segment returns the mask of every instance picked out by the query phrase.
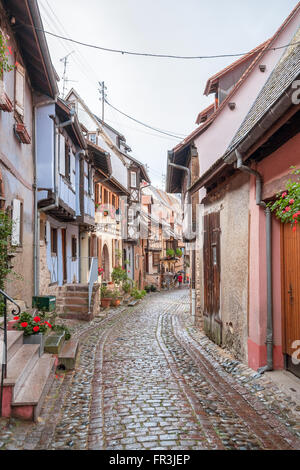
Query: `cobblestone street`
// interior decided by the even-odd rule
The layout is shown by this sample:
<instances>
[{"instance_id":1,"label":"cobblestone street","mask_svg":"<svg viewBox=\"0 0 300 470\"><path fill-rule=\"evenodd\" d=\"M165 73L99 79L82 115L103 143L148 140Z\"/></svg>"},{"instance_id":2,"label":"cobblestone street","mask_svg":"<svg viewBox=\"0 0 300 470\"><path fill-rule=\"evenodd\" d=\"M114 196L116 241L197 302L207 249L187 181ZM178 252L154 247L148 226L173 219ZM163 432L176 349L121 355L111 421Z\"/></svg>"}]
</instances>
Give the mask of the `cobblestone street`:
<instances>
[{"instance_id":1,"label":"cobblestone street","mask_svg":"<svg viewBox=\"0 0 300 470\"><path fill-rule=\"evenodd\" d=\"M125 307L109 311L105 318L99 317L89 324L81 322L73 328L73 335L79 337L81 346L75 370L71 372L59 371L44 404L38 423L26 423L15 420L0 420L0 449L96 449L133 450L147 449L158 450L233 449L300 449L299 408L269 380L230 358L221 356L214 345L193 327L189 313L189 297L186 289L148 295L140 304L133 308Z\"/></svg>"}]
</instances>

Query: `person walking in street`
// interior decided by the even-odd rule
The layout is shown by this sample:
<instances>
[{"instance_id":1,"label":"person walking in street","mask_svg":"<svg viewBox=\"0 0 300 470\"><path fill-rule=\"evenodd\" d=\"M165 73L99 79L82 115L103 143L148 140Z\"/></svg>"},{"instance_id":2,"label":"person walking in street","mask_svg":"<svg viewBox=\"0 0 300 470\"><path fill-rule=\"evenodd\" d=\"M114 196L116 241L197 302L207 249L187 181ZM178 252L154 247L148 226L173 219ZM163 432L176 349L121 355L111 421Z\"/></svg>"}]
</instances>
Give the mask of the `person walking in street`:
<instances>
[{"instance_id":1,"label":"person walking in street","mask_svg":"<svg viewBox=\"0 0 300 470\"><path fill-rule=\"evenodd\" d=\"M181 288L182 284L183 278L181 274L180 273L177 277L178 285L179 288Z\"/></svg>"}]
</instances>

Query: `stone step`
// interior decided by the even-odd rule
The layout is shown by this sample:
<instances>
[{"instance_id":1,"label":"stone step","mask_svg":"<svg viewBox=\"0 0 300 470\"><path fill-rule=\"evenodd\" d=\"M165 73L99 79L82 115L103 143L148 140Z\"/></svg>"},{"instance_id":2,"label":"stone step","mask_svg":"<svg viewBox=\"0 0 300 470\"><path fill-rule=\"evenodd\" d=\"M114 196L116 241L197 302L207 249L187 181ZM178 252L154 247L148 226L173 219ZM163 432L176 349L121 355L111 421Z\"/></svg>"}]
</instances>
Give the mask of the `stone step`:
<instances>
[{"instance_id":1,"label":"stone step","mask_svg":"<svg viewBox=\"0 0 300 470\"><path fill-rule=\"evenodd\" d=\"M7 377L4 381L4 386L13 386L13 398L17 395L22 385L26 379L32 369L35 365L39 358L39 345L25 344L21 346L21 347L7 364Z\"/></svg>"},{"instance_id":2,"label":"stone step","mask_svg":"<svg viewBox=\"0 0 300 470\"><path fill-rule=\"evenodd\" d=\"M87 296L83 297L79 297L71 296L70 297L66 297L64 300L64 304L67 305L83 305L87 306L88 304L88 298Z\"/></svg>"},{"instance_id":3,"label":"stone step","mask_svg":"<svg viewBox=\"0 0 300 470\"><path fill-rule=\"evenodd\" d=\"M27 379L22 385L17 395L12 403L12 415L13 417L27 420L36 421L39 415L41 407L54 379L56 358L49 354L44 354L37 362L31 372L28 376Z\"/></svg>"},{"instance_id":4,"label":"stone step","mask_svg":"<svg viewBox=\"0 0 300 470\"><path fill-rule=\"evenodd\" d=\"M64 305L63 308L63 312L67 313L68 312L76 312L83 313L88 312L88 305L81 305L71 304L69 305Z\"/></svg>"},{"instance_id":5,"label":"stone step","mask_svg":"<svg viewBox=\"0 0 300 470\"><path fill-rule=\"evenodd\" d=\"M59 364L64 366L66 370L74 369L76 361L76 357L77 355L79 342L78 339L71 339L67 341L66 341L63 346L59 355Z\"/></svg>"},{"instance_id":6,"label":"stone step","mask_svg":"<svg viewBox=\"0 0 300 470\"><path fill-rule=\"evenodd\" d=\"M79 312L63 312L59 313L59 317L63 319L79 320L86 321L91 321L93 318L93 314L88 314L88 310L87 309L85 313Z\"/></svg>"},{"instance_id":7,"label":"stone step","mask_svg":"<svg viewBox=\"0 0 300 470\"><path fill-rule=\"evenodd\" d=\"M7 362L11 361L10 360L21 347L22 347L23 343L23 332L21 331L8 331L7 334ZM4 333L1 329L0 331L0 337L1 341L3 341Z\"/></svg>"},{"instance_id":8,"label":"stone step","mask_svg":"<svg viewBox=\"0 0 300 470\"><path fill-rule=\"evenodd\" d=\"M46 337L44 348L45 352L53 354L59 354L60 351L63 346L65 340L64 337L65 337L64 332L59 332L61 333L56 332L58 333L53 333Z\"/></svg>"}]
</instances>

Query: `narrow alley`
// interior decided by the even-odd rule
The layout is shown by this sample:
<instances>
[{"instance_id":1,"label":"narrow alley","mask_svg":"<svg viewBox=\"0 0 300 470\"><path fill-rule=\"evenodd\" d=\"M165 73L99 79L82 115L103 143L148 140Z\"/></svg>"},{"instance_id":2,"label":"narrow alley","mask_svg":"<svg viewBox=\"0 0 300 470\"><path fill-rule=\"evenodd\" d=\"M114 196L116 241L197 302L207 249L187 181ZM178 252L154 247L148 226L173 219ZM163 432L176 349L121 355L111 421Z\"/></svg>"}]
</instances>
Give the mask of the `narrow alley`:
<instances>
[{"instance_id":1,"label":"narrow alley","mask_svg":"<svg viewBox=\"0 0 300 470\"><path fill-rule=\"evenodd\" d=\"M59 371L46 398L37 423L22 422L14 419L1 420L0 439L0 449L43 449L140 450L145 449L160 450L237 449L253 450L262 449L296 449L300 447L300 434L296 418L291 415L292 408L297 414L297 407L292 403L285 405L288 398L264 377L238 362L222 359L217 347L193 328L189 302L189 291L184 289L149 294L140 304L132 308L127 306L108 312L105 317L96 317L91 323L77 322L73 327L73 334L80 339L80 351L74 371Z\"/></svg>"}]
</instances>

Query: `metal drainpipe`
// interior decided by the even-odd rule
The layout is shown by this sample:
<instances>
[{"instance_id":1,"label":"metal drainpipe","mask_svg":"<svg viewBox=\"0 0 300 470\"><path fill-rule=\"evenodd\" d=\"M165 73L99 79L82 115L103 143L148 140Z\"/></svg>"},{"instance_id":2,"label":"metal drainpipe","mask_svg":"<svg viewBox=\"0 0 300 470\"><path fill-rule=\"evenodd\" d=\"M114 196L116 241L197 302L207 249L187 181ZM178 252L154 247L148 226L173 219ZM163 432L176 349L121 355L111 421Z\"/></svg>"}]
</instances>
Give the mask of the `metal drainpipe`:
<instances>
[{"instance_id":1,"label":"metal drainpipe","mask_svg":"<svg viewBox=\"0 0 300 470\"><path fill-rule=\"evenodd\" d=\"M191 298L192 316L195 321L196 311L196 298L195 281L195 277L194 279L192 278L196 276L192 276L191 290L192 300ZM188 189L191 185L191 172L189 168L177 164L171 163L168 159L168 165L178 169L180 169L186 172L188 177L187 187ZM195 250L192 250L192 273L195 273ZM184 195L184 199L185 199L186 192L188 193L188 203L190 207L191 205L191 195L189 191L187 189ZM193 241L195 237L193 237L189 239L185 237L188 241ZM188 216L190 219L190 211L189 209ZM190 223L189 225L192 226L191 220ZM191 209L191 207L188 208ZM184 200L183 202L184 205Z\"/></svg>"},{"instance_id":2,"label":"metal drainpipe","mask_svg":"<svg viewBox=\"0 0 300 470\"><path fill-rule=\"evenodd\" d=\"M260 367L258 370L259 373L263 373L266 371L273 371L273 310L272 287L272 220L270 208L266 206L265 202L261 200L262 190L262 177L260 173L243 164L242 156L240 152L236 149L237 165L237 169L251 174L256 177L256 204L264 208L266 216L266 248L267 270L267 333L266 337L267 353L267 362L266 366Z\"/></svg>"}]
</instances>

